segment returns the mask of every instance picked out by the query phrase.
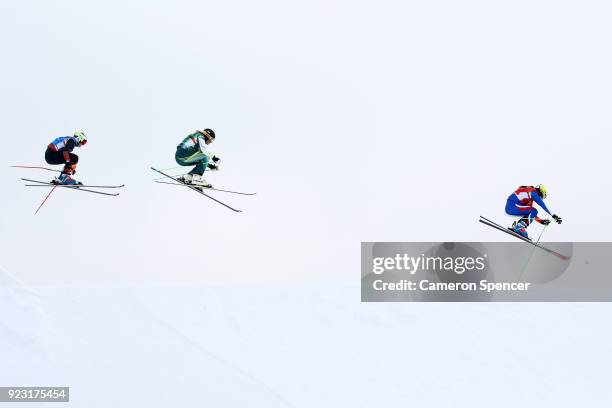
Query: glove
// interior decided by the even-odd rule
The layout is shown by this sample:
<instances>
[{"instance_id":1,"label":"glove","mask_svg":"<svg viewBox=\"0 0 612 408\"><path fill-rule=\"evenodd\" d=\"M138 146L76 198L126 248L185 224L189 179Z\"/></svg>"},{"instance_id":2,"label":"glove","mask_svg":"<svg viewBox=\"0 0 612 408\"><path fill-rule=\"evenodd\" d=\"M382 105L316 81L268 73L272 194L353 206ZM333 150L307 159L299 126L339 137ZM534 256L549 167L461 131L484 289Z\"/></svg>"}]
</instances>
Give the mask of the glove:
<instances>
[{"instance_id":1,"label":"glove","mask_svg":"<svg viewBox=\"0 0 612 408\"><path fill-rule=\"evenodd\" d=\"M208 169L209 169L213 171L217 171L219 168L216 164L210 163L207 165Z\"/></svg>"},{"instance_id":2,"label":"glove","mask_svg":"<svg viewBox=\"0 0 612 408\"><path fill-rule=\"evenodd\" d=\"M552 215L552 218L559 224L563 223L562 222L562 218L555 214L556 215Z\"/></svg>"},{"instance_id":3,"label":"glove","mask_svg":"<svg viewBox=\"0 0 612 408\"><path fill-rule=\"evenodd\" d=\"M216 163L220 161L220 158L216 156L213 156L212 159L214 163Z\"/></svg>"},{"instance_id":4,"label":"glove","mask_svg":"<svg viewBox=\"0 0 612 408\"><path fill-rule=\"evenodd\" d=\"M550 224L551 221L548 219L541 219L540 222L541 224L546 226Z\"/></svg>"}]
</instances>

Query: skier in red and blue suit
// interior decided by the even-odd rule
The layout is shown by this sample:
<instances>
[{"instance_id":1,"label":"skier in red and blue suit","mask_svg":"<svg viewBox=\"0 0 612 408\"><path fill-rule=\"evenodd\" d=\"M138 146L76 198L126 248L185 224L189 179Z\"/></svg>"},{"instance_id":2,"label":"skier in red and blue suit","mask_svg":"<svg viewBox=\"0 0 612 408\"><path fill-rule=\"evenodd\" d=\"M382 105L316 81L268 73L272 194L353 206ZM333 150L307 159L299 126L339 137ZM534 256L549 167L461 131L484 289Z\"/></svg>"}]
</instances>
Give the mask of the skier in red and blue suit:
<instances>
[{"instance_id":1,"label":"skier in red and blue suit","mask_svg":"<svg viewBox=\"0 0 612 408\"><path fill-rule=\"evenodd\" d=\"M521 216L520 220L514 222L510 229L516 233L528 239L529 239L526 229L531 223L534 220L541 224L546 225L550 225L550 220L539 218L537 209L532 206L534 202L540 206L545 211L559 224L563 221L560 216L551 213L543 201L547 196L547 190L545 186L541 185L535 186L521 186L508 197L505 210L507 214L515 216Z\"/></svg>"},{"instance_id":2,"label":"skier in red and blue suit","mask_svg":"<svg viewBox=\"0 0 612 408\"><path fill-rule=\"evenodd\" d=\"M82 184L70 176L75 174L79 157L72 152L77 147L83 147L87 142L87 138L83 132L78 131L72 136L58 137L49 144L45 152L45 160L48 164L57 165L63 164L64 167L60 175L51 182L55 184L77 185Z\"/></svg>"}]
</instances>

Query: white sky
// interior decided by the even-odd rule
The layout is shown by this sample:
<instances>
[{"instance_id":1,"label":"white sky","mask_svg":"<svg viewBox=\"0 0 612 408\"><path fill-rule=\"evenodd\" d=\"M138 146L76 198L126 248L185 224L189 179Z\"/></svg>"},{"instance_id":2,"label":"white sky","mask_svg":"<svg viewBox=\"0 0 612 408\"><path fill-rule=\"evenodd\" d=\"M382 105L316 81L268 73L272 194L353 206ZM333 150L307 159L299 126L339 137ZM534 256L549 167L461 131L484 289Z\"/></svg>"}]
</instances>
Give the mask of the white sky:
<instances>
[{"instance_id":1,"label":"white sky","mask_svg":"<svg viewBox=\"0 0 612 408\"><path fill-rule=\"evenodd\" d=\"M28 283L172 281L221 281L359 279L360 241L491 241L507 239L477 223L478 214L509 223L503 212L506 197L517 185L543 183L549 187L549 207L564 218L564 224L549 229L544 239L559 241L610 240L612 225L608 204L612 198L608 185L612 98L612 57L609 50L611 5L603 1L564 2L542 1L493 2L487 1L317 1L107 1L25 1L0 3L2 146L0 163L41 165L46 144L53 138L82 128L91 142L77 153L82 157L77 177L88 183L127 183L125 191L116 199L58 190L39 215L32 215L45 191L21 187L19 176L48 180L51 174L6 169L0 173L4 189L0 219L0 260L6 269ZM153 183L149 166L171 167L176 144L190 131L211 126L219 136L210 149L222 157L222 170L209 180L220 187L259 192L255 198L215 195L245 211L237 215L194 193Z\"/></svg>"}]
</instances>

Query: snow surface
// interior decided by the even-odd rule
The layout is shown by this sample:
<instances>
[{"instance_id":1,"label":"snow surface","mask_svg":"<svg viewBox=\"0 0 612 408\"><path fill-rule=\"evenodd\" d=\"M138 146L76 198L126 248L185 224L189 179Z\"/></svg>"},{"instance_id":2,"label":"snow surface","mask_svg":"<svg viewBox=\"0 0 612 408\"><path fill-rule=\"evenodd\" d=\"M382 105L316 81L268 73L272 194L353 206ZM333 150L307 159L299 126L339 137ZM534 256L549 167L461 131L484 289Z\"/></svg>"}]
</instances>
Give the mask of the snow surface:
<instances>
[{"instance_id":1,"label":"snow surface","mask_svg":"<svg viewBox=\"0 0 612 408\"><path fill-rule=\"evenodd\" d=\"M2 365L0 384L28 386L70 386L72 407L404 407L412 405L434 407L496 407L539 406L573 407L590 400L594 406L609 406L608 375L611 358L610 333L602 320L608 304L524 304L360 303L358 286L329 285L324 287L246 285L242 286L56 287L27 288L14 282L0 287L0 346Z\"/></svg>"}]
</instances>

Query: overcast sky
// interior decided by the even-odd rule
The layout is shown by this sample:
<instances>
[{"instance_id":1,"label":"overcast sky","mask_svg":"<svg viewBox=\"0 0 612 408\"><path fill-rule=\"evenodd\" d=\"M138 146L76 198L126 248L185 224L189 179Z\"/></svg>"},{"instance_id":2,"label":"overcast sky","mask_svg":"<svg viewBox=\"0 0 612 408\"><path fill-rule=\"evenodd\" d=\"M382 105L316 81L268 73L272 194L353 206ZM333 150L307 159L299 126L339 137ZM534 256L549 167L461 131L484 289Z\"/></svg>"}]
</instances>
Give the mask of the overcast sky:
<instances>
[{"instance_id":1,"label":"overcast sky","mask_svg":"<svg viewBox=\"0 0 612 408\"><path fill-rule=\"evenodd\" d=\"M82 129L91 141L77 152L81 157L77 178L91 184L128 184L120 197L112 198L58 190L37 216L32 215L46 191L22 186L19 177L49 180L52 173L4 168L0 175L4 188L0 218L0 263L15 276L28 283L195 281L205 282L274 280L359 279L360 241L491 241L513 239L477 223L480 213L507 225L512 220L502 212L506 198L518 185L544 183L549 187L549 207L564 218L564 224L547 229L544 241L608 241L611 237L609 176L612 98L612 57L608 50L612 32L609 2L516 1L511 3L483 1L216 1L25 1L0 3L2 146L0 163L43 165L45 147L53 138ZM254 198L215 194L245 212L237 215L189 190L155 184L149 166L173 167L175 147L186 134L208 126L218 134L211 150L222 158L222 170L208 178L216 186L259 193Z\"/></svg>"}]
</instances>

